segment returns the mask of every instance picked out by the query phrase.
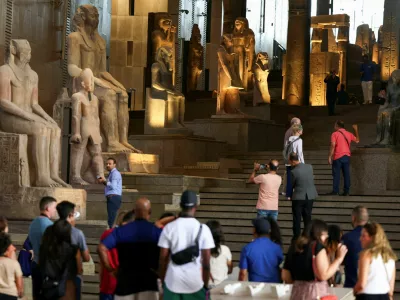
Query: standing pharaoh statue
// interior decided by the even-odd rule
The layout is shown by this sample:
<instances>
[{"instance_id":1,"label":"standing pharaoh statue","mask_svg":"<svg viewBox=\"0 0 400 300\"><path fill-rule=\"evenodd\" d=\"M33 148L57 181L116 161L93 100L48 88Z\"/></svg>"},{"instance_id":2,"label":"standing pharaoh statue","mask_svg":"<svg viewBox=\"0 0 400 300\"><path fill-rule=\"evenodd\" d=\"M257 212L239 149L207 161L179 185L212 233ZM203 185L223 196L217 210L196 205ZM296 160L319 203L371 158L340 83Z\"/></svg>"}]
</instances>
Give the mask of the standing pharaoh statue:
<instances>
[{"instance_id":1,"label":"standing pharaoh statue","mask_svg":"<svg viewBox=\"0 0 400 300\"><path fill-rule=\"evenodd\" d=\"M83 69L88 68L93 71L95 88L94 93L100 101L100 119L101 131L105 138L105 150L108 152L141 152L128 143L128 129L129 123L128 96L126 90L123 85L116 80L106 69L106 42L98 33L99 16L97 8L92 5L83 5L78 8L73 20L77 31L68 35L68 71L70 76L73 77L73 93L77 92L80 86L80 82L79 77Z\"/></svg>"},{"instance_id":2,"label":"standing pharaoh statue","mask_svg":"<svg viewBox=\"0 0 400 300\"><path fill-rule=\"evenodd\" d=\"M193 91L197 90L198 82L203 69L203 47L201 44L201 35L200 30L197 24L193 24L192 33L189 46L189 51L188 72L188 76L187 91Z\"/></svg>"},{"instance_id":3,"label":"standing pharaoh statue","mask_svg":"<svg viewBox=\"0 0 400 300\"><path fill-rule=\"evenodd\" d=\"M396 120L396 113L400 108L400 69L399 69L392 72L387 89L387 99L384 105L380 106L377 117L377 136L375 144L384 145L397 144L399 132L396 132L395 128L399 127L398 120Z\"/></svg>"},{"instance_id":4,"label":"standing pharaoh statue","mask_svg":"<svg viewBox=\"0 0 400 300\"><path fill-rule=\"evenodd\" d=\"M256 61L253 67L254 88L253 93L253 105L255 106L261 103L270 103L271 99L268 87L269 63L269 58L267 52L261 52L257 54Z\"/></svg>"},{"instance_id":5,"label":"standing pharaoh statue","mask_svg":"<svg viewBox=\"0 0 400 300\"><path fill-rule=\"evenodd\" d=\"M29 64L31 57L31 48L28 40L11 40L10 45L10 54L8 63L0 67L0 130L8 133L23 134L27 135L32 148L29 159L33 166L30 168L33 172L31 180L32 186L39 187L70 187L59 176L61 137L61 131L57 124L42 108L39 104L38 93L38 74L31 69Z\"/></svg>"},{"instance_id":6,"label":"standing pharaoh statue","mask_svg":"<svg viewBox=\"0 0 400 300\"><path fill-rule=\"evenodd\" d=\"M236 54L232 52L233 50L232 34L224 34L222 37L222 42L217 51L218 59L218 85L217 106L216 113L217 115L230 114L235 114L240 113L240 101L239 90L244 88L243 87L242 83L235 67L235 62Z\"/></svg>"},{"instance_id":7,"label":"standing pharaoh statue","mask_svg":"<svg viewBox=\"0 0 400 300\"><path fill-rule=\"evenodd\" d=\"M252 89L252 69L254 61L255 53L255 36L253 31L249 28L249 24L247 18L240 17L235 20L235 27L233 33L233 51L236 55L235 56L235 67L242 81L244 89L247 91Z\"/></svg>"},{"instance_id":8,"label":"standing pharaoh statue","mask_svg":"<svg viewBox=\"0 0 400 300\"><path fill-rule=\"evenodd\" d=\"M72 145L71 148L71 173L72 177L71 184L82 185L88 185L89 183L96 183L96 178L104 178L104 166L101 148L102 138L100 132L100 122L98 108L98 98L93 94L94 88L94 77L91 69L84 69L80 76L81 86L80 91L72 95L72 133L70 141ZM84 161L86 151L89 158ZM83 179L82 180L82 174L88 182Z\"/></svg>"}]
</instances>

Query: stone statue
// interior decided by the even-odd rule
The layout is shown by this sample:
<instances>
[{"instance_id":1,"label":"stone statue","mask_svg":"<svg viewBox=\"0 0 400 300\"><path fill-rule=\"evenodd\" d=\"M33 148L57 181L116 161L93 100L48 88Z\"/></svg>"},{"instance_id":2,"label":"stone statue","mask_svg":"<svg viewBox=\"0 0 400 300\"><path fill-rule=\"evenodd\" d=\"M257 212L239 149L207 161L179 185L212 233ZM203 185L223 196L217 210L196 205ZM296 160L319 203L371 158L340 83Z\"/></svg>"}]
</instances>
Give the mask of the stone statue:
<instances>
[{"instance_id":1,"label":"stone statue","mask_svg":"<svg viewBox=\"0 0 400 300\"><path fill-rule=\"evenodd\" d=\"M100 126L98 98L93 94L94 88L94 77L91 69L84 69L80 75L80 79L82 86L79 92L72 95L72 134L70 139L71 145L71 176L72 174L71 184L82 185L88 185L89 183L83 180L81 175L85 170L84 165L89 165L89 174L83 177L92 179L90 183L96 183L96 178L104 177L104 166L101 148L102 138L100 132ZM90 157L90 161L83 164L84 155L87 150Z\"/></svg>"},{"instance_id":2,"label":"stone statue","mask_svg":"<svg viewBox=\"0 0 400 300\"><path fill-rule=\"evenodd\" d=\"M233 32L233 51L236 55L235 56L235 67L242 81L244 89L247 91L252 88L252 78L251 73L255 55L255 36L253 31L249 28L248 19L240 17L235 20L235 28Z\"/></svg>"},{"instance_id":3,"label":"stone statue","mask_svg":"<svg viewBox=\"0 0 400 300\"><path fill-rule=\"evenodd\" d=\"M165 100L165 109L163 112L165 116L164 128L185 128L184 123L185 103L185 99L184 95L175 89L173 83L173 60L174 62L173 52L171 48L167 46L162 46L157 50L156 61L152 66L151 73L152 71L152 76L151 95L152 101L156 101ZM152 111L151 110L147 112L151 118Z\"/></svg>"},{"instance_id":4,"label":"stone statue","mask_svg":"<svg viewBox=\"0 0 400 300\"><path fill-rule=\"evenodd\" d=\"M172 23L172 19L170 15L166 13L158 13L156 19L156 25L154 30L152 33L152 40L153 60L154 63L157 59L157 52L160 47L165 46L171 49L172 53L173 60L171 62L172 69L173 75L173 85L175 85L175 74L176 70L175 65L175 51L176 27Z\"/></svg>"},{"instance_id":5,"label":"stone statue","mask_svg":"<svg viewBox=\"0 0 400 300\"><path fill-rule=\"evenodd\" d=\"M377 136L375 144L380 145L388 145L393 143L397 136L393 136L395 125L396 127L396 113L400 107L400 69L393 71L387 89L387 99L384 105L380 106L377 117Z\"/></svg>"},{"instance_id":6,"label":"stone statue","mask_svg":"<svg viewBox=\"0 0 400 300\"><path fill-rule=\"evenodd\" d=\"M188 77L187 90L188 92L197 90L198 81L202 72L203 68L203 47L201 44L201 35L200 30L197 24L193 24L192 33L190 42L189 47L189 52L188 73Z\"/></svg>"},{"instance_id":7,"label":"stone statue","mask_svg":"<svg viewBox=\"0 0 400 300\"><path fill-rule=\"evenodd\" d=\"M11 40L10 45L10 54L8 63L0 67L0 130L8 133L23 134L27 135L32 148L31 154L29 159L32 172L31 185L37 187L70 187L59 176L61 137L61 131L57 124L42 108L39 104L38 93L38 74L31 69L29 64L31 57L31 48L28 40Z\"/></svg>"},{"instance_id":8,"label":"stone statue","mask_svg":"<svg viewBox=\"0 0 400 300\"><path fill-rule=\"evenodd\" d=\"M269 58L267 52L261 52L257 54L256 61L253 66L254 89L253 92L253 105L255 106L260 103L270 103L271 99L269 92L268 85L269 65Z\"/></svg>"},{"instance_id":9,"label":"stone statue","mask_svg":"<svg viewBox=\"0 0 400 300\"><path fill-rule=\"evenodd\" d=\"M80 88L80 82L79 77L83 69L88 68L92 70L94 74L94 93L100 101L100 119L101 131L105 139L105 150L108 152L141 152L128 143L128 128L129 124L128 97L126 90L123 85L116 80L106 69L106 42L98 33L99 16L97 8L92 5L83 5L78 8L73 20L77 31L72 33L68 37L68 69L69 75L73 77L73 93L77 92Z\"/></svg>"},{"instance_id":10,"label":"stone statue","mask_svg":"<svg viewBox=\"0 0 400 300\"><path fill-rule=\"evenodd\" d=\"M239 76L236 72L235 63L235 59L236 55L233 51L233 47L232 34L224 34L222 37L222 42L217 52L218 56L218 85L217 108L216 115L227 114L235 114L239 112L240 106L240 101L239 90L244 88Z\"/></svg>"}]
</instances>

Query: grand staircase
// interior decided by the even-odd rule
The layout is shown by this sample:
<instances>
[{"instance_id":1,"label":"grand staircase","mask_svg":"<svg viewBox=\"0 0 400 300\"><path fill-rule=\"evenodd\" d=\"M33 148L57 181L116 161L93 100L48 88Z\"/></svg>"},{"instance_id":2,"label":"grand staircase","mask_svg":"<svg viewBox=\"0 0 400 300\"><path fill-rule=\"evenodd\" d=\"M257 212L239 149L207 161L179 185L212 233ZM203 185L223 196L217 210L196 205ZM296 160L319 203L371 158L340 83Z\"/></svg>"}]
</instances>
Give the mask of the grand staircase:
<instances>
[{"instance_id":1,"label":"grand staircase","mask_svg":"<svg viewBox=\"0 0 400 300\"><path fill-rule=\"evenodd\" d=\"M330 224L337 224L346 232L352 229L351 222L351 213L353 208L358 205L364 205L369 209L370 219L382 224L395 251L400 252L400 234L399 230L400 208L400 190L392 196L370 195L366 196L352 195L347 197L322 195L332 191L332 182L331 169L327 162L328 149L305 151L305 162L313 165L315 177L315 184L320 195L314 204L313 217L321 219ZM258 197L258 187L249 183L245 188L226 189L222 188L205 188L200 190L201 205L198 209L197 216L203 223L211 219L219 220L223 226L227 246L231 249L235 265L237 265L242 247L253 239L251 220L256 217L256 204ZM251 153L230 153L226 157L239 159L243 167L243 173L229 174L230 178L247 180L251 172L254 161L262 163L274 158L279 158L283 155L278 152L255 152ZM279 223L284 243L284 252L286 252L292 237L292 223L291 202L282 196L279 202ZM398 263L396 287L397 296L400 300L400 264ZM283 161L279 173L282 177L284 173Z\"/></svg>"}]
</instances>

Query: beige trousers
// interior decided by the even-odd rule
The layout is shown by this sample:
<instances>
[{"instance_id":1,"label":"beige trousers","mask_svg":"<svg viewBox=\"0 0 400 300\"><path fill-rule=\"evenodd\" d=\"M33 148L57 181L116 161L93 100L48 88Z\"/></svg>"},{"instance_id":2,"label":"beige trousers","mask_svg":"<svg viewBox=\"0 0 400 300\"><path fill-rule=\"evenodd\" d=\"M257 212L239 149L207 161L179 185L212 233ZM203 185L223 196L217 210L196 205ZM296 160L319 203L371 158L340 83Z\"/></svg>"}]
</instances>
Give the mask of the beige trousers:
<instances>
[{"instance_id":1,"label":"beige trousers","mask_svg":"<svg viewBox=\"0 0 400 300\"><path fill-rule=\"evenodd\" d=\"M370 104L372 103L373 95L373 82L371 81L362 81L361 83L362 87L364 100L364 104Z\"/></svg>"},{"instance_id":2,"label":"beige trousers","mask_svg":"<svg viewBox=\"0 0 400 300\"><path fill-rule=\"evenodd\" d=\"M115 295L115 300L158 300L159 298L159 294L158 292L150 291L145 291L147 292L142 292L125 296L119 296Z\"/></svg>"}]
</instances>

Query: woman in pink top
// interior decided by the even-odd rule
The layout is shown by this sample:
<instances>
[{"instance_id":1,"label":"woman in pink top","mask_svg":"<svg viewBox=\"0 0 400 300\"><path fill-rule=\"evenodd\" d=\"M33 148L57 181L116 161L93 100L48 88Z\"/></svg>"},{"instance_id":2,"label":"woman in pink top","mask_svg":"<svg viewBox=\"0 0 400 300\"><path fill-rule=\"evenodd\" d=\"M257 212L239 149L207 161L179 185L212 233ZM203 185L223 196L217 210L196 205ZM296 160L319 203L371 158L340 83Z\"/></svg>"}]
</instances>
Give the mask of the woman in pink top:
<instances>
[{"instance_id":1,"label":"woman in pink top","mask_svg":"<svg viewBox=\"0 0 400 300\"><path fill-rule=\"evenodd\" d=\"M271 160L267 166L268 170L268 174L263 174L256 176L256 172L260 170L261 165L257 163L254 164L254 169L248 181L250 183L254 183L259 185L259 195L257 205L257 217L271 217L276 221L278 217L278 211L279 189L282 182L282 178L277 173L279 166L279 162L276 160Z\"/></svg>"}]
</instances>

